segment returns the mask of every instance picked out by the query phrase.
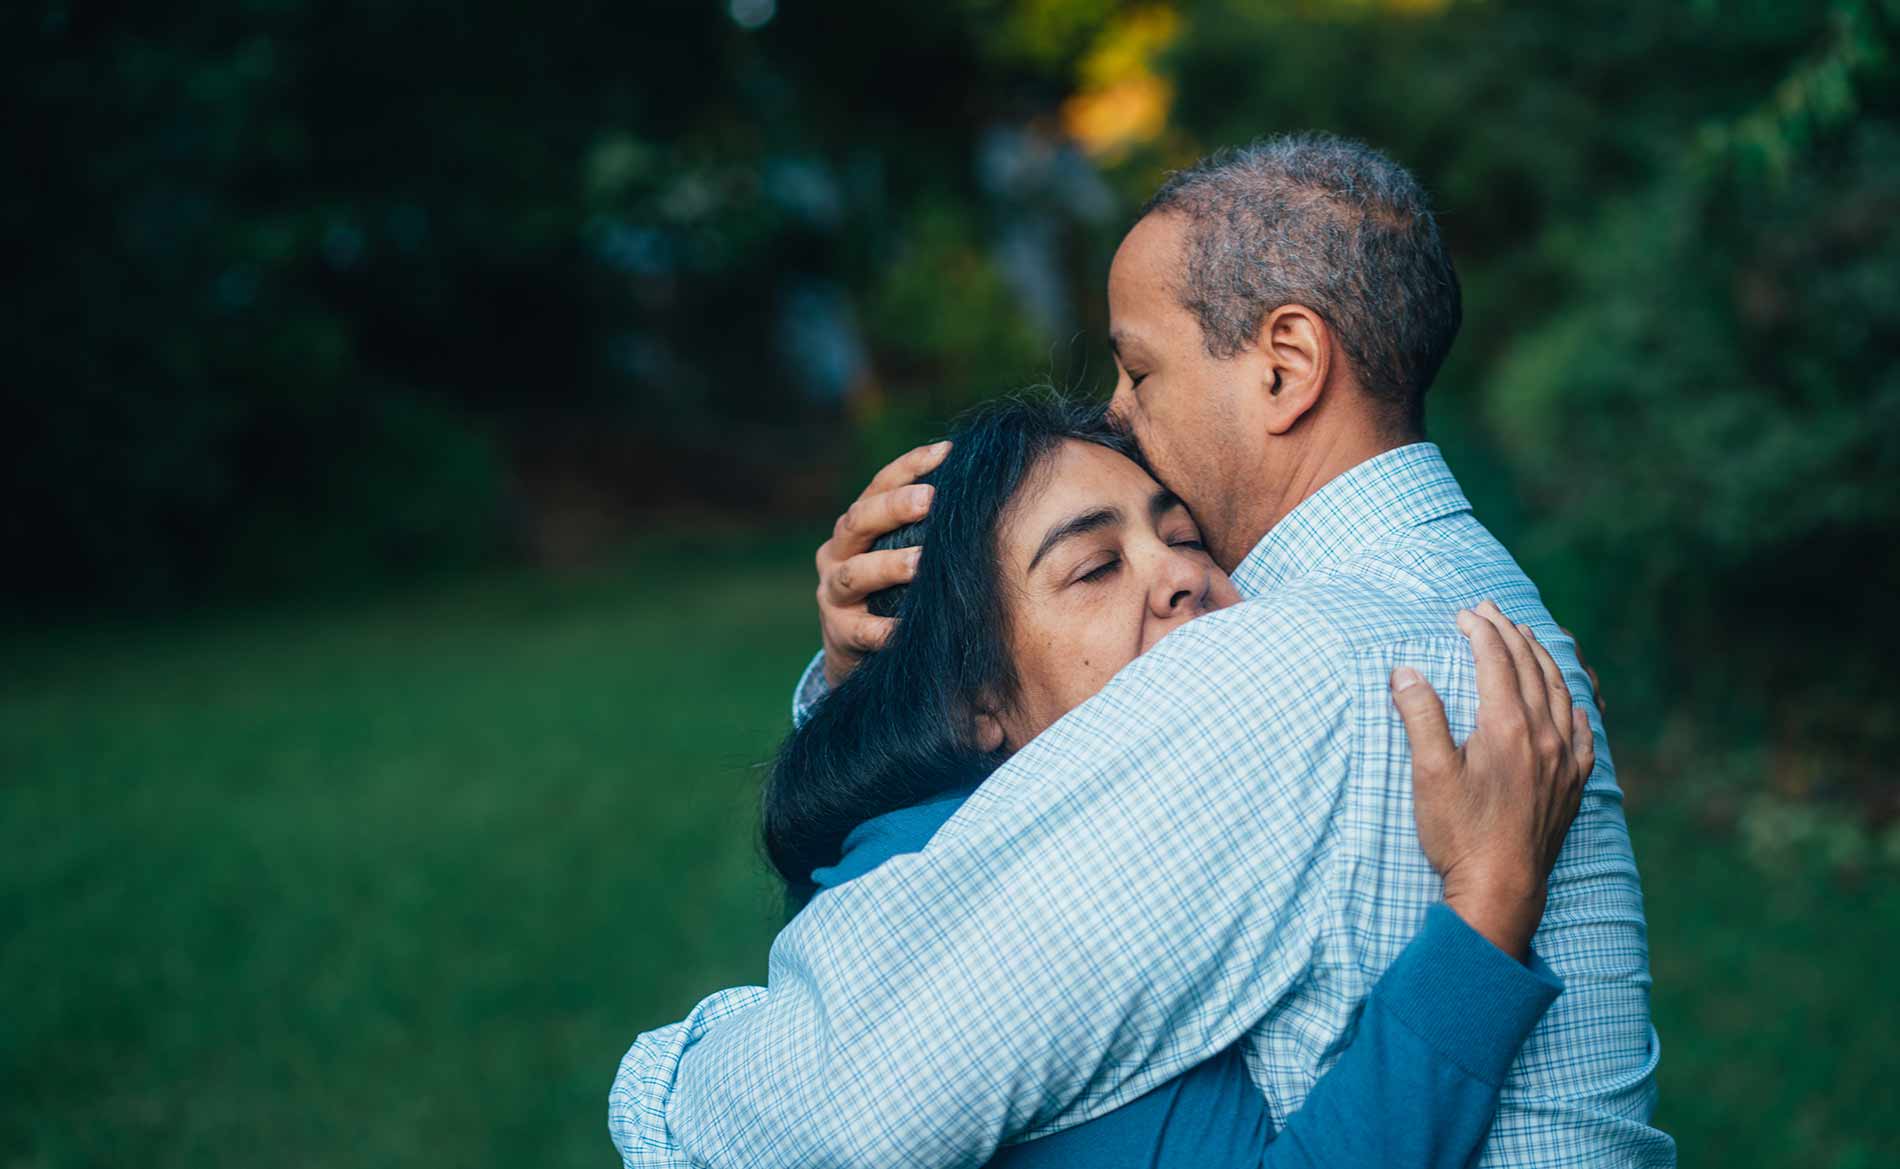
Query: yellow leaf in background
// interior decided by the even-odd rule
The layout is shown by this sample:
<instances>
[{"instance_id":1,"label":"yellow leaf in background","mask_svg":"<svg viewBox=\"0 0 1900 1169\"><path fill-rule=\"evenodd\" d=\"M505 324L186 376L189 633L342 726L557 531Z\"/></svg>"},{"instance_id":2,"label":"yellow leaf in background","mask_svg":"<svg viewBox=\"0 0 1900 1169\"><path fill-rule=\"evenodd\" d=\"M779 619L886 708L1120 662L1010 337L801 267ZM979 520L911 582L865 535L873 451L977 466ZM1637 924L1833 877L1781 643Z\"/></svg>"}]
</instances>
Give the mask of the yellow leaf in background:
<instances>
[{"instance_id":1,"label":"yellow leaf in background","mask_svg":"<svg viewBox=\"0 0 1900 1169\"><path fill-rule=\"evenodd\" d=\"M1182 19L1175 9L1157 6L1132 10L1106 27L1078 67L1080 90L1062 104L1062 122L1067 133L1092 155L1114 157L1135 145L1153 141L1165 131L1174 95L1173 85L1153 68L1156 58L1179 37Z\"/></svg>"},{"instance_id":2,"label":"yellow leaf in background","mask_svg":"<svg viewBox=\"0 0 1900 1169\"><path fill-rule=\"evenodd\" d=\"M1093 156L1114 158L1135 145L1153 141L1165 130L1174 90L1169 82L1151 73L1126 79L1106 88L1076 95L1063 102L1061 113L1064 130Z\"/></svg>"}]
</instances>

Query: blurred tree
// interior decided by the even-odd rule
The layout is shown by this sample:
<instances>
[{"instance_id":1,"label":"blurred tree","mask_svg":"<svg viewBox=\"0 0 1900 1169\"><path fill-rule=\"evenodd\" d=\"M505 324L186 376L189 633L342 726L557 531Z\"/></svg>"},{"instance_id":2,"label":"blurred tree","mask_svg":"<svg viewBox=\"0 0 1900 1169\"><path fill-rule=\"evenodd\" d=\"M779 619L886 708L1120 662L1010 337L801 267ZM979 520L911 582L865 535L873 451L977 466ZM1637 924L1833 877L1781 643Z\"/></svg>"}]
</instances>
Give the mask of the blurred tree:
<instances>
[{"instance_id":1,"label":"blurred tree","mask_svg":"<svg viewBox=\"0 0 1900 1169\"><path fill-rule=\"evenodd\" d=\"M19 303L0 326L15 361L5 429L6 539L19 554L7 592L34 603L171 603L209 594L366 580L491 556L579 496L623 512L693 500L757 508L837 445L811 430L874 381L872 347L890 342L888 388L920 387L945 406L1036 376L1046 338L1028 342L994 289L991 214L976 177L976 146L987 125L1055 104L1066 82L1064 47L1091 18L1091 6L725 5L697 2L535 13L492 0L455 7L235 2L191 15L136 5L76 5L55 1L13 9L3 49L15 160L23 176L0 200ZM928 304L904 299L900 256L942 262L953 237L956 271ZM890 286L915 316L863 325L868 290ZM962 353L929 335L968 320Z\"/></svg>"},{"instance_id":2,"label":"blurred tree","mask_svg":"<svg viewBox=\"0 0 1900 1169\"><path fill-rule=\"evenodd\" d=\"M1433 190L1466 286L1467 326L1432 402L1433 433L1457 448L1483 509L1530 561L1552 602L1614 668L1620 725L1672 743L1687 786L1713 770L1761 791L1851 797L1882 821L1900 813L1893 768L1900 723L1872 694L1891 638L1868 638L1900 584L1900 461L1887 437L1899 423L1900 273L1894 5L1885 0L1799 5L1747 2L1548 4L1205 3L1185 4L1182 33L1162 61L1174 95L1168 125L1113 172L1131 198L1149 187L1158 168L1263 132L1318 127L1369 139L1416 169ZM1717 743L1745 766L1713 767Z\"/></svg>"},{"instance_id":3,"label":"blurred tree","mask_svg":"<svg viewBox=\"0 0 1900 1169\"><path fill-rule=\"evenodd\" d=\"M969 402L1032 380L1101 381L1102 280L1117 231L1165 168L1265 132L1317 128L1370 139L1416 169L1434 191L1466 284L1467 326L1432 404L1433 434L1451 448L1480 504L1614 671L1626 721L1669 709L1753 743L1757 787L1799 795L1833 789L1894 815L1896 723L1871 693L1882 601L1896 588L1895 372L1900 129L1895 124L1895 0L1608 0L1590 5L1430 0L977 0L893 8L864 0L683 2L525 14L496 0L436 7L236 0L195 14L57 2L15 7L1 47L19 181L0 196L17 302L0 327L14 361L3 435L14 599L169 603L215 593L376 579L489 557L513 544L557 560L584 554L644 513L686 505L823 513L865 468Z\"/></svg>"}]
</instances>

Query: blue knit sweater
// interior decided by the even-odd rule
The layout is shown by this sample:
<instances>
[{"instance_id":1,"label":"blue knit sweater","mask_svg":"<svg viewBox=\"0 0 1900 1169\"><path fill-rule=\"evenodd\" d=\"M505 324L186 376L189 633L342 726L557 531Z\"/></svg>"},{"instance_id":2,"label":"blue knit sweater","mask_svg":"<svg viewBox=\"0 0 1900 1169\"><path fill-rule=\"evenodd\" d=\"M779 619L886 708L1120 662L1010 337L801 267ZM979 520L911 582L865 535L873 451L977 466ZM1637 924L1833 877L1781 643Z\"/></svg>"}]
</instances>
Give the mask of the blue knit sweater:
<instances>
[{"instance_id":1,"label":"blue knit sweater","mask_svg":"<svg viewBox=\"0 0 1900 1169\"><path fill-rule=\"evenodd\" d=\"M1046 1169L1082 1165L1097 1169L1295 1169L1460 1169L1473 1159L1491 1126L1505 1072L1563 985L1533 953L1527 966L1496 949L1447 907L1431 907L1419 932L1370 992L1348 1045L1281 1130L1275 1130L1261 1094L1252 1082L1237 1048L1222 1053L1125 1106L1061 1132L1001 1149L989 1164L1007 1169ZM812 874L821 891L842 884L903 853L919 851L961 805L968 791L870 819L847 837L841 862Z\"/></svg>"}]
</instances>

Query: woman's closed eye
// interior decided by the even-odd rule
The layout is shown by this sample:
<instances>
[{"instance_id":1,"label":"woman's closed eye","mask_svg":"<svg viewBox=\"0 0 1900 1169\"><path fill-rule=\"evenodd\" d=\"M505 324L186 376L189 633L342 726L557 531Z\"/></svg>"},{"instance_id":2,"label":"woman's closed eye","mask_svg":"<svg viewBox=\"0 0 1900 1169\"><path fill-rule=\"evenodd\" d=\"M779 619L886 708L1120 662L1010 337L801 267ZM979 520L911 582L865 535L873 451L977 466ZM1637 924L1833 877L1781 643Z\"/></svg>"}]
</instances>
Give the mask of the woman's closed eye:
<instances>
[{"instance_id":1,"label":"woman's closed eye","mask_svg":"<svg viewBox=\"0 0 1900 1169\"><path fill-rule=\"evenodd\" d=\"M1172 532L1161 536L1170 547L1187 549L1194 551L1205 551L1205 545L1198 528L1187 524L1181 524Z\"/></svg>"},{"instance_id":2,"label":"woman's closed eye","mask_svg":"<svg viewBox=\"0 0 1900 1169\"><path fill-rule=\"evenodd\" d=\"M1108 558L1082 572L1075 578L1078 583L1095 583L1108 579L1119 567L1121 563L1121 556L1111 554Z\"/></svg>"}]
</instances>

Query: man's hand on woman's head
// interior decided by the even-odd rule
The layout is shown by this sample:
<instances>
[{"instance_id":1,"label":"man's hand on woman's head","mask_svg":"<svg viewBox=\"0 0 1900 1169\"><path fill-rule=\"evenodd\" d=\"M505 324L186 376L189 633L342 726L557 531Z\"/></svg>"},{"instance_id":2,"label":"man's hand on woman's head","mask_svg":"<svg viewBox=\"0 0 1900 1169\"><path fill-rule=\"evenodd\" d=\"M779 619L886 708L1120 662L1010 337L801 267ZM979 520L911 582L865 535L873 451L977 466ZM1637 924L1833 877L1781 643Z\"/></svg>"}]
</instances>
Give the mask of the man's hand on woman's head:
<instances>
[{"instance_id":1,"label":"man's hand on woman's head","mask_svg":"<svg viewBox=\"0 0 1900 1169\"><path fill-rule=\"evenodd\" d=\"M1441 700L1419 673L1403 665L1394 671L1390 685L1412 747L1416 823L1426 856L1443 877L1446 903L1497 947L1524 960L1544 908L1548 877L1580 804L1584 783L1595 764L1593 733L1584 707L1574 705L1556 662L1524 626L1514 625L1488 600L1457 618L1475 653L1479 703L1476 731L1461 748L1453 744Z\"/></svg>"},{"instance_id":2,"label":"man's hand on woman's head","mask_svg":"<svg viewBox=\"0 0 1900 1169\"><path fill-rule=\"evenodd\" d=\"M825 681L835 688L867 653L882 647L890 635L893 620L872 615L867 605L869 595L912 580L918 559L917 549L873 550L873 544L883 536L927 515L934 490L915 481L938 466L952 445L946 441L912 449L883 467L836 523L832 536L818 548L815 559L818 576L817 599L823 640Z\"/></svg>"}]
</instances>

